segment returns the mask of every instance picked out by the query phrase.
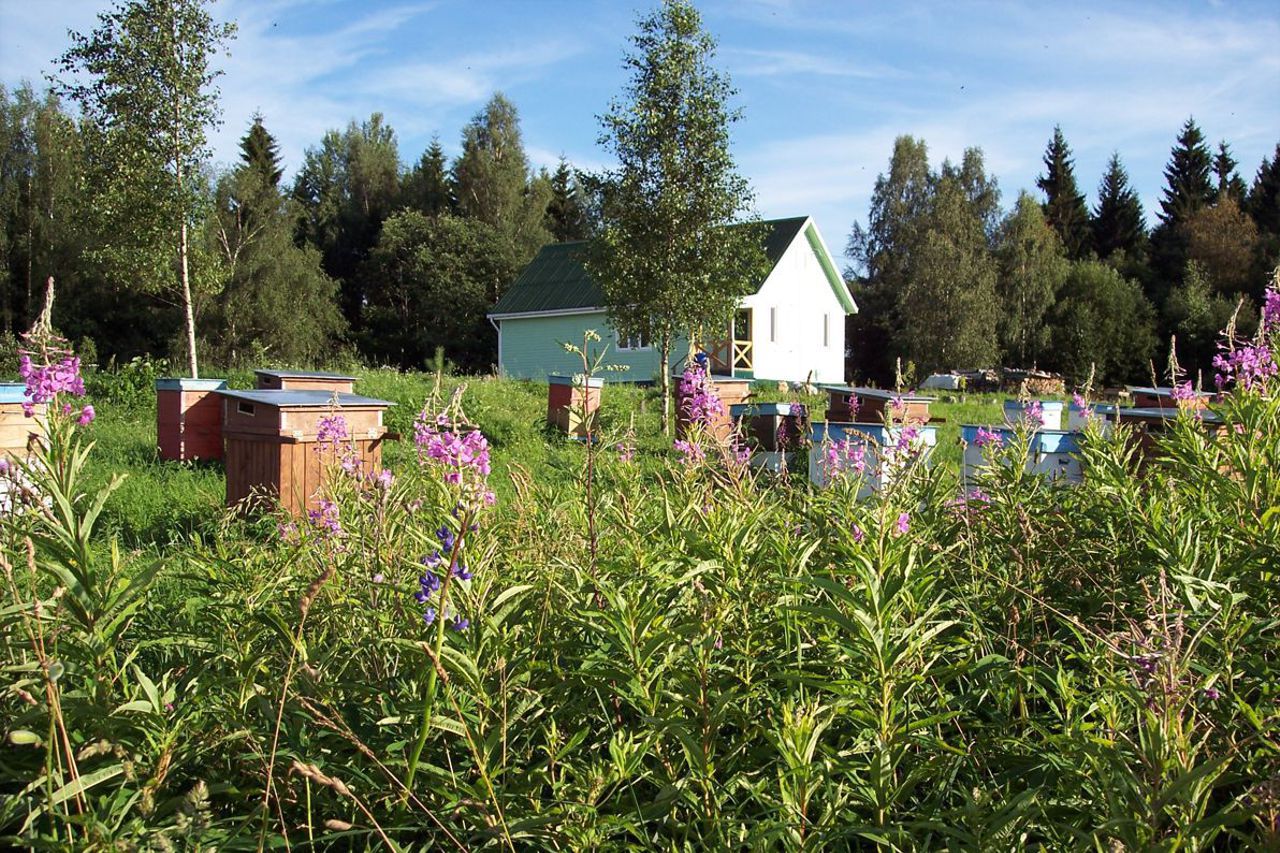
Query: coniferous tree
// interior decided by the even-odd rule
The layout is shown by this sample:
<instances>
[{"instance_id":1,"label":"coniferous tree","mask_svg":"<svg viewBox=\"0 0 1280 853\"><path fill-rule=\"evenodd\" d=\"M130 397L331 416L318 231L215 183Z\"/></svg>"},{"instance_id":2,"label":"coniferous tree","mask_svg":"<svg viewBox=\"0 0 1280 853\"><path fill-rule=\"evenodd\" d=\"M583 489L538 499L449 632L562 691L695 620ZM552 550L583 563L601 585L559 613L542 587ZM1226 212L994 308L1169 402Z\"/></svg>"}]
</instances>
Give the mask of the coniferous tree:
<instances>
[{"instance_id":1,"label":"coniferous tree","mask_svg":"<svg viewBox=\"0 0 1280 853\"><path fill-rule=\"evenodd\" d=\"M337 307L337 284L322 271L320 254L312 245L298 245L293 238L296 203L282 196L278 182L282 173L275 138L267 131L260 116L255 116L254 123L241 141L241 165L218 180L206 233L210 254L216 258L222 281L203 324L208 348L217 353L227 365L264 353L287 363L306 363L316 361L331 347L344 325Z\"/></svg>"},{"instance_id":2,"label":"coniferous tree","mask_svg":"<svg viewBox=\"0 0 1280 853\"><path fill-rule=\"evenodd\" d=\"M1090 241L1088 211L1083 194L1078 191L1070 149L1059 126L1055 126L1054 133L1046 149L1043 160L1046 170L1045 174L1037 178L1036 185L1047 195L1043 208L1046 220L1058 235L1069 257L1080 258L1088 251Z\"/></svg>"},{"instance_id":3,"label":"coniferous tree","mask_svg":"<svg viewBox=\"0 0 1280 853\"><path fill-rule=\"evenodd\" d=\"M1225 141L1220 141L1217 153L1214 158L1213 169L1216 182L1213 195L1213 201L1217 202L1227 196L1233 197L1237 204L1243 204L1247 195L1247 188L1244 182L1237 172L1237 162L1231 154L1229 144Z\"/></svg>"},{"instance_id":4,"label":"coniferous tree","mask_svg":"<svg viewBox=\"0 0 1280 853\"><path fill-rule=\"evenodd\" d=\"M1280 238L1280 144L1277 144L1274 154L1270 159L1264 158L1259 167L1248 195L1247 208L1260 232Z\"/></svg>"},{"instance_id":5,"label":"coniferous tree","mask_svg":"<svg viewBox=\"0 0 1280 853\"><path fill-rule=\"evenodd\" d=\"M1161 309L1172 287L1179 281L1186 264L1186 242L1182 224L1197 211L1211 203L1215 194L1212 178L1212 157L1202 133L1193 118L1189 118L1180 132L1164 172L1166 183L1158 214L1160 222L1151 235L1153 277L1149 283L1148 297Z\"/></svg>"},{"instance_id":6,"label":"coniferous tree","mask_svg":"<svg viewBox=\"0 0 1280 853\"><path fill-rule=\"evenodd\" d=\"M446 157L438 137L433 137L431 144L403 181L402 192L402 202L404 206L430 216L438 216L455 209L455 204L448 175Z\"/></svg>"},{"instance_id":7,"label":"coniferous tree","mask_svg":"<svg viewBox=\"0 0 1280 853\"><path fill-rule=\"evenodd\" d=\"M582 192L579 179L565 158L561 157L555 173L550 177L551 199L546 208L546 228L557 242L585 239L589 232L589 221L582 197Z\"/></svg>"},{"instance_id":8,"label":"coniferous tree","mask_svg":"<svg viewBox=\"0 0 1280 853\"><path fill-rule=\"evenodd\" d=\"M1144 250L1147 236L1142 205L1137 193L1130 184L1128 176L1117 153L1113 153L1098 189L1098 202L1092 219L1093 247L1099 258L1105 260L1118 251L1132 258Z\"/></svg>"}]
</instances>

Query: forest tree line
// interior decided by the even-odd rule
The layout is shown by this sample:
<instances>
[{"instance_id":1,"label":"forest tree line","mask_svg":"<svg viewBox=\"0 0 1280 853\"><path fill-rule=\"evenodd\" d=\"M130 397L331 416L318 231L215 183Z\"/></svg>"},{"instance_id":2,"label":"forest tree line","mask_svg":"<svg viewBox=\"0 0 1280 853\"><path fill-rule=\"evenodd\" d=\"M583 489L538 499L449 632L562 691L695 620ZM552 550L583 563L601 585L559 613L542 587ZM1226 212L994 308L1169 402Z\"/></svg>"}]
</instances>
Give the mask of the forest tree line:
<instances>
[{"instance_id":1,"label":"forest tree line","mask_svg":"<svg viewBox=\"0 0 1280 853\"><path fill-rule=\"evenodd\" d=\"M867 222L854 224L846 251L855 264L845 272L862 311L848 320L851 363L860 377L893 382L902 360L908 374L999 365L1057 371L1080 383L1089 377L1106 384L1169 378L1173 342L1182 376L1212 387L1211 365L1220 335L1236 315L1238 334L1253 335L1268 274L1280 261L1280 143L1247 184L1226 141L1211 149L1195 120L1188 119L1175 140L1164 174L1166 182L1152 229L1118 153L1111 157L1090 207L1077 179L1070 147L1060 128L1055 128L1044 154L1037 196L1022 190L1009 210L1001 211L998 181L986 173L981 149L967 149L960 163L930 164L926 142L906 135L896 140L889 167L876 181Z\"/></svg>"},{"instance_id":2,"label":"forest tree line","mask_svg":"<svg viewBox=\"0 0 1280 853\"><path fill-rule=\"evenodd\" d=\"M209 61L235 28L213 24L199 0L177 4L125 3L90 36L76 35L60 63L65 71L87 73L96 83L0 89L0 333L12 337L31 325L49 276L57 280L56 326L100 364L150 352L195 367L194 349L218 365L321 363L341 353L373 363L420 369L441 349L460 370L488 371L496 360L496 336L484 315L543 243L591 237L600 213L603 176L582 174L563 158L554 172L533 168L523 146L517 107L498 93L461 129L458 155L450 160L437 137L417 159L403 160L395 131L379 113L328 132L306 152L289 181L267 118L249 118L235 165L214 169L203 135L218 119L217 93ZM1080 187L1067 139L1055 128L1034 196L1023 190L1006 211L979 148L968 149L958 163L931 164L925 140L901 136L875 186L867 222L855 224L847 246L849 284L862 309L848 323L851 375L892 382L900 360L917 377L933 370L1001 365L1042 368L1104 383L1143 380L1166 368L1171 337L1190 377L1209 368L1219 332L1238 311L1238 331L1251 334L1266 273L1280 261L1280 145L1246 182L1226 141L1213 148L1192 119L1177 135L1165 172L1166 186L1151 227L1118 153L1112 157L1091 207ZM165 45L144 42L159 15L178 16L194 51L185 66L164 69ZM188 133L157 134L173 104L184 105Z\"/></svg>"},{"instance_id":3,"label":"forest tree line","mask_svg":"<svg viewBox=\"0 0 1280 853\"><path fill-rule=\"evenodd\" d=\"M193 175L190 264L199 351L216 365L319 363L344 350L370 362L413 368L432 360L438 346L462 370L487 370L496 358L496 340L483 315L543 243L587 236L588 214L580 176L563 158L554 172L532 168L524 150L516 107L497 93L461 131L461 152L451 163L437 137L411 166L402 161L395 130L378 114L325 133L287 182L277 143L262 115L254 115L240 142L238 163L219 171L207 166ZM150 353L182 362L185 350L180 313L168 293L140 288L111 263L110 248L129 248L88 150L93 131L54 93L24 85L11 91L0 86L0 253L0 334L15 335L28 327L40 308L47 276L57 283L56 321L59 331L104 362ZM123 220L145 228L149 210ZM174 265L171 252L159 263Z\"/></svg>"}]
</instances>

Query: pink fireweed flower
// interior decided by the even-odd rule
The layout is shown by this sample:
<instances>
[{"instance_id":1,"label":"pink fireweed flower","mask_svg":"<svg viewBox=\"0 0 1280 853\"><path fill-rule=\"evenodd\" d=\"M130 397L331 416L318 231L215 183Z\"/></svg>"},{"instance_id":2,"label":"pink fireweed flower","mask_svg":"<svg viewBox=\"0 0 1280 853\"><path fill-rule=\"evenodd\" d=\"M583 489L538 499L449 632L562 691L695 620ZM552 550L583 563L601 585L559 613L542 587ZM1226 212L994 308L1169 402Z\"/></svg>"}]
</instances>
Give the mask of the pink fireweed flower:
<instances>
[{"instance_id":1,"label":"pink fireweed flower","mask_svg":"<svg viewBox=\"0 0 1280 853\"><path fill-rule=\"evenodd\" d=\"M865 472L866 466L866 448L862 441L846 438L829 444L825 450L823 462L827 476L833 478L849 473L859 476Z\"/></svg>"},{"instance_id":2,"label":"pink fireweed flower","mask_svg":"<svg viewBox=\"0 0 1280 853\"><path fill-rule=\"evenodd\" d=\"M339 507L333 501L323 500L319 502L318 508L308 512L308 518L312 525L326 537L333 538L341 536L343 532L339 519Z\"/></svg>"},{"instance_id":3,"label":"pink fireweed flower","mask_svg":"<svg viewBox=\"0 0 1280 853\"><path fill-rule=\"evenodd\" d=\"M682 413L691 424L709 426L725 414L725 407L718 395L705 367L696 361L689 364L682 375L678 388L682 403Z\"/></svg>"},{"instance_id":4,"label":"pink fireweed flower","mask_svg":"<svg viewBox=\"0 0 1280 853\"><path fill-rule=\"evenodd\" d=\"M865 537L865 531L856 523L851 523L851 533L855 543L862 543Z\"/></svg>"},{"instance_id":5,"label":"pink fireweed flower","mask_svg":"<svg viewBox=\"0 0 1280 853\"><path fill-rule=\"evenodd\" d=\"M910 529L910 515L906 512L902 512L898 517L895 524L896 535L906 535Z\"/></svg>"},{"instance_id":6,"label":"pink fireweed flower","mask_svg":"<svg viewBox=\"0 0 1280 853\"><path fill-rule=\"evenodd\" d=\"M1181 402L1194 400L1196 397L1196 393L1190 381L1186 381L1182 383L1175 383L1171 390L1171 398L1176 401Z\"/></svg>"},{"instance_id":7,"label":"pink fireweed flower","mask_svg":"<svg viewBox=\"0 0 1280 853\"><path fill-rule=\"evenodd\" d=\"M1262 313L1262 323L1265 331L1270 332L1280 328L1280 291L1268 288L1266 292Z\"/></svg>"},{"instance_id":8,"label":"pink fireweed flower","mask_svg":"<svg viewBox=\"0 0 1280 853\"><path fill-rule=\"evenodd\" d=\"M1270 347L1264 344L1241 345L1232 350L1225 350L1214 357L1213 365L1217 371L1215 383L1220 391L1233 384L1247 391L1260 390L1270 378L1275 377L1280 371Z\"/></svg>"},{"instance_id":9,"label":"pink fireweed flower","mask_svg":"<svg viewBox=\"0 0 1280 853\"><path fill-rule=\"evenodd\" d=\"M87 426L93 422L96 417L96 411L92 405L85 405L82 410L76 422L81 426Z\"/></svg>"},{"instance_id":10,"label":"pink fireweed flower","mask_svg":"<svg viewBox=\"0 0 1280 853\"><path fill-rule=\"evenodd\" d=\"M614 445L614 449L620 462L627 463L633 462L635 449L629 442L620 442Z\"/></svg>"},{"instance_id":11,"label":"pink fireweed flower","mask_svg":"<svg viewBox=\"0 0 1280 853\"><path fill-rule=\"evenodd\" d=\"M322 417L317 428L318 451L323 452L337 452L348 439L350 435L347 421L343 415L336 413Z\"/></svg>"},{"instance_id":12,"label":"pink fireweed flower","mask_svg":"<svg viewBox=\"0 0 1280 853\"><path fill-rule=\"evenodd\" d=\"M706 457L704 449L698 443L685 440L676 440L672 446L682 454L682 460L685 465L692 465L704 462Z\"/></svg>"},{"instance_id":13,"label":"pink fireweed flower","mask_svg":"<svg viewBox=\"0 0 1280 853\"><path fill-rule=\"evenodd\" d=\"M982 448L992 444L999 446L1003 444L1003 435L1000 431L986 429L985 427L979 427L976 433L974 443L977 447Z\"/></svg>"},{"instance_id":14,"label":"pink fireweed flower","mask_svg":"<svg viewBox=\"0 0 1280 853\"><path fill-rule=\"evenodd\" d=\"M490 450L488 441L479 429L470 429L460 432L452 428L438 416L432 418L424 408L415 422L415 439L420 465L440 468L445 483L459 487L464 502L474 507L493 504L496 499L487 486L487 479L491 472Z\"/></svg>"},{"instance_id":15,"label":"pink fireweed flower","mask_svg":"<svg viewBox=\"0 0 1280 853\"><path fill-rule=\"evenodd\" d=\"M70 416L73 409L67 401L59 398L66 396L83 397L86 392L80 370L81 362L64 344L61 339L51 338L37 340L27 336L23 341L34 349L20 349L19 374L25 385L22 409L26 417L34 417L37 406L48 405L52 408L61 404L64 416ZM40 363L33 361L32 355L39 357Z\"/></svg>"},{"instance_id":16,"label":"pink fireweed flower","mask_svg":"<svg viewBox=\"0 0 1280 853\"><path fill-rule=\"evenodd\" d=\"M1025 408L1023 414L1024 419L1032 426L1038 429L1044 426L1044 410L1042 402L1038 400L1033 400L1028 403Z\"/></svg>"}]
</instances>

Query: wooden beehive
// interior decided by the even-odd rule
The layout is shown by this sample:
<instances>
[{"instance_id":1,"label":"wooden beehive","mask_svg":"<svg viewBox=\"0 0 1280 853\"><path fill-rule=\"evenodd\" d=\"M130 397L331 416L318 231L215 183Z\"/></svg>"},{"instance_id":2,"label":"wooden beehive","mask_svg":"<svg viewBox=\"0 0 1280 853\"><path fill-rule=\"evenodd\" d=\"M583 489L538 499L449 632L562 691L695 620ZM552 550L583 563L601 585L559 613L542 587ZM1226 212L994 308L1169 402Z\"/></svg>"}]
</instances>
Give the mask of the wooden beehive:
<instances>
[{"instance_id":1,"label":"wooden beehive","mask_svg":"<svg viewBox=\"0 0 1280 853\"><path fill-rule=\"evenodd\" d=\"M707 432L720 441L727 440L733 429L733 422L730 412L732 406L745 402L751 394L751 380L715 376L711 376L709 380L723 405L724 413L707 426ZM690 424L688 401L680 390L678 377L675 384L676 419L677 436L684 437Z\"/></svg>"},{"instance_id":2,"label":"wooden beehive","mask_svg":"<svg viewBox=\"0 0 1280 853\"><path fill-rule=\"evenodd\" d=\"M221 459L223 454L222 431L222 401L216 392L226 388L225 380L211 379L163 378L156 380L156 418L158 454L161 460L180 461Z\"/></svg>"},{"instance_id":3,"label":"wooden beehive","mask_svg":"<svg viewBox=\"0 0 1280 853\"><path fill-rule=\"evenodd\" d=\"M32 417L27 417L23 411L22 405L25 400L25 384L0 383L0 456L8 456L16 458L26 458L32 441L42 439L44 434L43 421L45 414L45 405L36 406Z\"/></svg>"},{"instance_id":4,"label":"wooden beehive","mask_svg":"<svg viewBox=\"0 0 1280 853\"><path fill-rule=\"evenodd\" d=\"M1147 407L1117 408L1114 413L1115 421L1134 427L1137 437L1138 445L1144 465L1155 459L1156 441L1159 436L1166 432L1181 413L1177 407L1170 405L1163 407ZM1215 434L1220 434L1224 429L1221 417L1209 411L1200 409L1196 416L1205 428Z\"/></svg>"},{"instance_id":5,"label":"wooden beehive","mask_svg":"<svg viewBox=\"0 0 1280 853\"><path fill-rule=\"evenodd\" d=\"M317 507L326 463L332 461L332 453L324 453L317 436L321 420L335 413L345 418L351 443L364 471L375 471L381 468L381 445L386 433L382 414L393 403L349 394L336 394L326 391L284 391L280 390L226 391L219 392L223 407L222 431L225 448L227 506L233 506L259 492L276 497L283 508L298 517Z\"/></svg>"},{"instance_id":6,"label":"wooden beehive","mask_svg":"<svg viewBox=\"0 0 1280 853\"><path fill-rule=\"evenodd\" d=\"M739 432L754 450L766 452L788 452L796 450L804 443L809 431L808 414L805 405L797 403L739 403L729 407L731 416Z\"/></svg>"},{"instance_id":7,"label":"wooden beehive","mask_svg":"<svg viewBox=\"0 0 1280 853\"><path fill-rule=\"evenodd\" d=\"M1038 429L1029 436L1024 470L1075 485L1083 480L1083 470L1079 452L1082 432L1056 429ZM964 447L963 458L962 481L967 484L974 478L980 468L991 463L996 448L991 446L983 447L977 443L979 429L996 434L1001 444L1016 441L1016 428L1008 425L982 427L975 425L962 425L961 432Z\"/></svg>"},{"instance_id":8,"label":"wooden beehive","mask_svg":"<svg viewBox=\"0 0 1280 853\"><path fill-rule=\"evenodd\" d=\"M886 410L894 423L924 424L931 420L930 407L935 398L930 397L896 393L888 390L851 386L829 385L821 388L829 394L828 408L825 414L826 420L836 422L884 423Z\"/></svg>"},{"instance_id":9,"label":"wooden beehive","mask_svg":"<svg viewBox=\"0 0 1280 853\"><path fill-rule=\"evenodd\" d=\"M587 424L583 417L592 417L599 408L604 380L600 378L592 378L588 381L583 377L576 378L551 374L548 378L548 395L547 418L548 423L563 433L583 437L587 436Z\"/></svg>"},{"instance_id":10,"label":"wooden beehive","mask_svg":"<svg viewBox=\"0 0 1280 853\"><path fill-rule=\"evenodd\" d=\"M1180 400L1175 399L1173 387L1159 387L1127 386L1127 390L1131 396L1134 409L1204 409L1212 402L1214 395L1209 392L1198 391L1193 393L1192 398Z\"/></svg>"},{"instance_id":11,"label":"wooden beehive","mask_svg":"<svg viewBox=\"0 0 1280 853\"><path fill-rule=\"evenodd\" d=\"M333 373L309 371L260 369L255 371L258 389L263 390L326 391L350 394L354 391L355 377Z\"/></svg>"}]
</instances>

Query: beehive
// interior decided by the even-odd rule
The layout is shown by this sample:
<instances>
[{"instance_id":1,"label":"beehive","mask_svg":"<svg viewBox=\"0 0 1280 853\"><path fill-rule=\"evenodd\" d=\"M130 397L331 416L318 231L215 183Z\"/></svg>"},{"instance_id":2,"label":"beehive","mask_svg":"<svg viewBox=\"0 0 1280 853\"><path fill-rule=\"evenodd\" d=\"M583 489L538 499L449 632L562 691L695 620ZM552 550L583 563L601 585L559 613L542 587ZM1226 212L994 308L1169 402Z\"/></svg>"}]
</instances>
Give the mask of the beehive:
<instances>
[{"instance_id":1,"label":"beehive","mask_svg":"<svg viewBox=\"0 0 1280 853\"><path fill-rule=\"evenodd\" d=\"M263 369L255 371L258 390L326 391L350 394L354 392L355 377L334 373L307 371Z\"/></svg>"},{"instance_id":2,"label":"beehive","mask_svg":"<svg viewBox=\"0 0 1280 853\"><path fill-rule=\"evenodd\" d=\"M724 413L707 426L707 431L718 440L726 441L732 431L733 425L730 409L734 405L745 402L751 393L751 380L712 376L709 380L724 407ZM683 437L689 426L689 416L688 401L681 392L677 378L674 391L675 395L677 426L677 435Z\"/></svg>"},{"instance_id":3,"label":"beehive","mask_svg":"<svg viewBox=\"0 0 1280 853\"><path fill-rule=\"evenodd\" d=\"M931 397L897 393L887 390L854 386L828 385L821 388L829 394L828 408L825 415L829 422L846 422L871 423L884 422L887 409L891 422L922 424L931 421L930 406L935 399Z\"/></svg>"},{"instance_id":4,"label":"beehive","mask_svg":"<svg viewBox=\"0 0 1280 853\"><path fill-rule=\"evenodd\" d=\"M1081 433L1054 429L1040 429L1029 436L1025 466L1026 471L1070 483L1080 483L1084 477L1079 455ZM977 442L979 429L995 433L1002 445L1016 440L1016 432L1011 426L991 426L963 425L961 431L964 444L963 467L963 479L966 484L974 478L981 466L992 464L993 445L979 446Z\"/></svg>"},{"instance_id":5,"label":"beehive","mask_svg":"<svg viewBox=\"0 0 1280 853\"><path fill-rule=\"evenodd\" d=\"M1173 422L1184 413L1174 406L1170 405L1163 407L1144 407L1120 408L1115 411L1115 419L1120 423L1134 428L1137 436L1138 446L1144 462L1150 462L1155 455L1157 437L1168 431ZM1208 410L1198 409L1195 416L1204 427L1214 433L1220 433L1224 428L1220 416Z\"/></svg>"},{"instance_id":6,"label":"beehive","mask_svg":"<svg viewBox=\"0 0 1280 853\"><path fill-rule=\"evenodd\" d=\"M1040 422L1039 426L1046 430L1056 431L1061 430L1062 426L1063 403L1059 401L1033 401L1024 403L1020 400L1006 400L1003 405L1004 418L1007 425L1015 426L1029 416L1028 409L1034 403L1038 403L1041 408Z\"/></svg>"},{"instance_id":7,"label":"beehive","mask_svg":"<svg viewBox=\"0 0 1280 853\"><path fill-rule=\"evenodd\" d=\"M1179 400L1174 397L1174 388L1168 387L1127 386L1135 409L1174 409L1178 408L1195 409L1204 409L1212 402L1214 395L1209 392L1193 392L1190 398Z\"/></svg>"},{"instance_id":8,"label":"beehive","mask_svg":"<svg viewBox=\"0 0 1280 853\"><path fill-rule=\"evenodd\" d=\"M731 417L739 432L753 450L765 452L790 452L799 448L808 433L808 416L806 406L796 403L740 403L729 406Z\"/></svg>"},{"instance_id":9,"label":"beehive","mask_svg":"<svg viewBox=\"0 0 1280 853\"><path fill-rule=\"evenodd\" d=\"M211 379L162 378L155 382L157 401L156 412L157 442L159 459L173 461L222 459L222 401L216 392L226 388L225 380Z\"/></svg>"},{"instance_id":10,"label":"beehive","mask_svg":"<svg viewBox=\"0 0 1280 853\"><path fill-rule=\"evenodd\" d=\"M547 423L563 433L583 437L587 436L587 425L585 418L593 417L599 407L604 380L600 378L572 377L552 375L548 377L548 392Z\"/></svg>"},{"instance_id":11,"label":"beehive","mask_svg":"<svg viewBox=\"0 0 1280 853\"><path fill-rule=\"evenodd\" d=\"M36 406L32 417L26 417L21 406L25 400L25 384L0 383L0 456L10 456L16 458L26 458L31 440L42 438L44 434L43 421L45 414L45 405Z\"/></svg>"},{"instance_id":12,"label":"beehive","mask_svg":"<svg viewBox=\"0 0 1280 853\"><path fill-rule=\"evenodd\" d=\"M909 459L919 457L922 462L927 463L937 442L937 427L917 424L887 426L883 423L845 423L828 421L813 423L810 429L809 472L810 482L819 487L825 487L834 474L828 468L827 455L830 448L845 441L863 448L863 470L860 475L848 470L844 476L857 476L861 480L858 492L858 497L865 497L890 485ZM908 445L907 454L899 453L898 443L906 437Z\"/></svg>"},{"instance_id":13,"label":"beehive","mask_svg":"<svg viewBox=\"0 0 1280 853\"><path fill-rule=\"evenodd\" d=\"M224 391L219 392L223 408L222 434L225 445L227 506L234 506L257 492L276 497L282 507L298 517L317 506L326 460L317 435L321 420L336 413L346 420L350 441L363 471L377 471L381 465L381 445L386 433L382 414L392 403L351 394L336 394L324 391Z\"/></svg>"}]
</instances>

